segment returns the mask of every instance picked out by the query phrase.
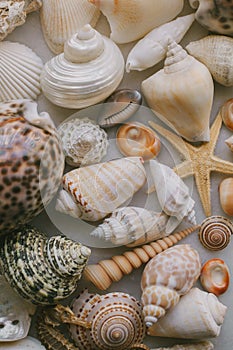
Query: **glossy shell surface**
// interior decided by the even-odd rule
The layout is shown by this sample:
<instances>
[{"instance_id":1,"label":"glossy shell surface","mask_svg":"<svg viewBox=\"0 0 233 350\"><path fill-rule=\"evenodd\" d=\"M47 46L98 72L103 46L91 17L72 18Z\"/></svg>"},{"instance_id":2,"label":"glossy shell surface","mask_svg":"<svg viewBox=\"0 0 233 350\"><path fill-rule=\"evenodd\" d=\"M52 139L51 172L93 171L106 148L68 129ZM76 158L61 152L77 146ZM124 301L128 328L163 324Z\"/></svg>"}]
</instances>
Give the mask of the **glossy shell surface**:
<instances>
[{"instance_id":1,"label":"glossy shell surface","mask_svg":"<svg viewBox=\"0 0 233 350\"><path fill-rule=\"evenodd\" d=\"M221 115L224 123L226 127L232 131L233 131L233 98L227 100L223 105L220 110Z\"/></svg>"},{"instance_id":2,"label":"glossy shell surface","mask_svg":"<svg viewBox=\"0 0 233 350\"><path fill-rule=\"evenodd\" d=\"M233 215L233 179L232 177L222 180L219 186L219 191L220 203L222 208L225 213L231 216Z\"/></svg>"},{"instance_id":3,"label":"glossy shell surface","mask_svg":"<svg viewBox=\"0 0 233 350\"><path fill-rule=\"evenodd\" d=\"M201 271L200 280L202 285L205 290L218 296L226 292L229 286L230 280L230 273L228 267L225 262L221 259L217 258L215 258L208 260L202 267Z\"/></svg>"}]
</instances>

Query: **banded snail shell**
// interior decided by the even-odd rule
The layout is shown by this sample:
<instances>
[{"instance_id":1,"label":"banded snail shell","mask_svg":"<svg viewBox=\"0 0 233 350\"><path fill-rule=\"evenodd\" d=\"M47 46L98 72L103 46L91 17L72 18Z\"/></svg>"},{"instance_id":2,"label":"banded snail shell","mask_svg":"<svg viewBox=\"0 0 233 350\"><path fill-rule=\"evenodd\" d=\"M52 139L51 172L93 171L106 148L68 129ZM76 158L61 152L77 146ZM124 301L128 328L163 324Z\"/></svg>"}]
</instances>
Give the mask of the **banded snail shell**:
<instances>
[{"instance_id":1,"label":"banded snail shell","mask_svg":"<svg viewBox=\"0 0 233 350\"><path fill-rule=\"evenodd\" d=\"M224 249L230 242L232 231L233 233L233 225L231 221L224 217L220 216L210 216L212 217L208 217L202 222L199 233L199 238L201 242L204 247L210 250L216 251Z\"/></svg>"}]
</instances>

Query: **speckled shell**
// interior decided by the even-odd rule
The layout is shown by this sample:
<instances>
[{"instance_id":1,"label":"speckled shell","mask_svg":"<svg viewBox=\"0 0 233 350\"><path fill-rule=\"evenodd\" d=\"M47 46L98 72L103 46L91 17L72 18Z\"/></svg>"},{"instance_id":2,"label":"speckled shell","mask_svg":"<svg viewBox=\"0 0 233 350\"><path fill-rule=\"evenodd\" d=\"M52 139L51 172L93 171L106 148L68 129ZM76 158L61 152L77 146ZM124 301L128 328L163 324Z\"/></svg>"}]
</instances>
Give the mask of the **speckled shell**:
<instances>
[{"instance_id":1,"label":"speckled shell","mask_svg":"<svg viewBox=\"0 0 233 350\"><path fill-rule=\"evenodd\" d=\"M54 196L60 184L62 178L64 166L64 157L59 137L52 121L47 113L38 114L37 109L37 104L28 100L15 100L15 101L0 104L0 131L1 141L0 164L1 175L0 180L0 232L5 233L10 231L31 220L35 215L39 214Z\"/></svg>"},{"instance_id":2,"label":"speckled shell","mask_svg":"<svg viewBox=\"0 0 233 350\"><path fill-rule=\"evenodd\" d=\"M105 217L132 197L134 193L138 191L142 187L146 180L146 175L144 167L142 163L142 159L138 157L129 157L84 167L69 172L63 176L63 190L60 191L57 201L56 208L60 212L68 214L74 217L90 221L97 221Z\"/></svg>"},{"instance_id":3,"label":"speckled shell","mask_svg":"<svg viewBox=\"0 0 233 350\"><path fill-rule=\"evenodd\" d=\"M83 327L71 325L70 327L71 335L77 346L84 350L94 349L97 350L107 350L111 349L124 350L131 348L133 344L141 342L145 334L145 327L143 323L142 310L140 303L133 297L125 293L116 292L107 294L105 295L91 294L86 289L78 298L73 301L72 308L74 313L82 320L87 322L91 322L91 329L84 329Z\"/></svg>"},{"instance_id":4,"label":"speckled shell","mask_svg":"<svg viewBox=\"0 0 233 350\"><path fill-rule=\"evenodd\" d=\"M197 288L192 288L187 294L181 297L179 303L174 308L170 309L166 315L150 328L148 334L154 336L175 338L192 339L204 339L219 336L224 319L227 310L226 306L222 304L214 294L205 292Z\"/></svg>"},{"instance_id":5,"label":"speckled shell","mask_svg":"<svg viewBox=\"0 0 233 350\"><path fill-rule=\"evenodd\" d=\"M24 350L28 349L33 350L46 350L46 348L41 344L39 340L30 336L15 342L6 343L4 344L4 348L1 350Z\"/></svg>"},{"instance_id":6,"label":"speckled shell","mask_svg":"<svg viewBox=\"0 0 233 350\"><path fill-rule=\"evenodd\" d=\"M35 311L35 306L30 304L15 293L10 286L6 281L4 277L0 275L0 291L1 289L0 298L0 342L15 341L26 337L28 333L31 323L31 318Z\"/></svg>"},{"instance_id":7,"label":"speckled shell","mask_svg":"<svg viewBox=\"0 0 233 350\"><path fill-rule=\"evenodd\" d=\"M229 177L231 178L226 178L223 180L221 182L219 186L219 193L220 203L222 208L225 213L231 216L233 216L233 177Z\"/></svg>"},{"instance_id":8,"label":"speckled shell","mask_svg":"<svg viewBox=\"0 0 233 350\"><path fill-rule=\"evenodd\" d=\"M233 86L233 68L232 64L233 58L233 38L221 35L210 35L197 41L191 42L185 47L188 53L193 56L201 62L206 65L213 77L215 81L225 86Z\"/></svg>"},{"instance_id":9,"label":"speckled shell","mask_svg":"<svg viewBox=\"0 0 233 350\"><path fill-rule=\"evenodd\" d=\"M224 217L220 216L210 216L212 217L207 217L201 224L199 232L199 237L200 241L204 247L210 250L216 251L221 250L227 247L227 246L230 242L232 233L233 233L233 226L232 222L228 219Z\"/></svg>"},{"instance_id":10,"label":"speckled shell","mask_svg":"<svg viewBox=\"0 0 233 350\"><path fill-rule=\"evenodd\" d=\"M60 124L58 128L58 132L61 138L62 142L63 150L65 154L66 160L67 163L73 166L81 166L94 164L100 162L102 158L106 155L108 146L107 133L102 129L93 121L87 118L79 119L72 116Z\"/></svg>"},{"instance_id":11,"label":"speckled shell","mask_svg":"<svg viewBox=\"0 0 233 350\"><path fill-rule=\"evenodd\" d=\"M220 113L224 123L226 127L232 131L233 131L233 98L231 98L224 103L220 109Z\"/></svg>"},{"instance_id":12,"label":"speckled shell","mask_svg":"<svg viewBox=\"0 0 233 350\"><path fill-rule=\"evenodd\" d=\"M196 20L204 27L208 30L214 32L221 34L229 35L233 36L233 25L232 0L220 0L216 1L212 0L189 0L191 6L196 9L197 8L195 15Z\"/></svg>"},{"instance_id":13,"label":"speckled shell","mask_svg":"<svg viewBox=\"0 0 233 350\"><path fill-rule=\"evenodd\" d=\"M214 349L214 345L209 341L204 341L202 342L195 343L191 344L188 344L176 345L172 347L161 348L151 349L154 350L210 350Z\"/></svg>"},{"instance_id":14,"label":"speckled shell","mask_svg":"<svg viewBox=\"0 0 233 350\"><path fill-rule=\"evenodd\" d=\"M230 280L230 273L228 267L222 259L214 258L205 262L205 264L203 265L201 270L200 281L202 285L205 290L218 296L224 293L225 293L229 286Z\"/></svg>"},{"instance_id":15,"label":"speckled shell","mask_svg":"<svg viewBox=\"0 0 233 350\"><path fill-rule=\"evenodd\" d=\"M135 207L124 207L114 211L109 218L106 218L103 223L96 228L91 234L93 236L108 241L110 240L113 244L120 245L126 245L130 244L131 247L136 245L145 244L154 240L156 240L166 236L165 229L168 218L167 214L150 211L143 208Z\"/></svg>"},{"instance_id":16,"label":"speckled shell","mask_svg":"<svg viewBox=\"0 0 233 350\"><path fill-rule=\"evenodd\" d=\"M143 312L146 325L150 327L157 322L159 318L165 315L168 310L179 302L181 296L186 294L193 286L200 274L201 266L200 258L198 252L188 245L179 245L174 247L170 248L156 256L147 264L143 272L141 281L142 295L141 299L143 307Z\"/></svg>"},{"instance_id":17,"label":"speckled shell","mask_svg":"<svg viewBox=\"0 0 233 350\"><path fill-rule=\"evenodd\" d=\"M77 284L81 276L91 252L90 249L63 236L53 236L49 238L35 228L26 225L22 230L15 231L13 236L7 235L0 241L0 270L14 290L27 300L35 304L54 304L60 300L69 296L77 288Z\"/></svg>"},{"instance_id":18,"label":"speckled shell","mask_svg":"<svg viewBox=\"0 0 233 350\"><path fill-rule=\"evenodd\" d=\"M185 184L181 178L169 167L154 160L150 160L150 168L158 199L158 200L163 211L170 217L167 223L166 230L167 233L171 233L179 224L183 219L187 219L192 225L196 225L196 221L194 207L195 202L191 197L189 193L189 188Z\"/></svg>"}]
</instances>

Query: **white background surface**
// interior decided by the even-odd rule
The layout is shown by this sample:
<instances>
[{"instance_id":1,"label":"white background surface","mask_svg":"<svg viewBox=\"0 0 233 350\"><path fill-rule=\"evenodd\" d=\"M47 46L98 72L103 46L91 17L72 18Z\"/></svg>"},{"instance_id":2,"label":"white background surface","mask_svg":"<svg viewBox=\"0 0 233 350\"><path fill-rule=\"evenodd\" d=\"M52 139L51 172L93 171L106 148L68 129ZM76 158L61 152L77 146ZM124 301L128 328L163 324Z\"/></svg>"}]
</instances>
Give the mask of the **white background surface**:
<instances>
[{"instance_id":1,"label":"white background surface","mask_svg":"<svg viewBox=\"0 0 233 350\"><path fill-rule=\"evenodd\" d=\"M7 39L25 44L32 48L42 59L45 62L50 59L53 55L47 47L42 35L38 12L29 15L26 24L16 29ZM230 350L233 346L233 310L232 306L233 302L233 292L231 283L229 290L219 299L228 307L228 309L224 324L220 335L214 342L216 350ZM225 250L218 252L210 252L203 248L198 239L197 233L193 233L190 237L186 238L182 243L191 243L199 252L203 263L210 258L219 257L226 261L232 274L233 272L233 242ZM140 287L142 268L125 277L119 282L112 285L109 291L121 291L129 293L139 299L141 294ZM52 104L41 94L38 99L39 111L47 111L57 125L76 111L60 108ZM141 81L153 74L153 73L163 66L161 62L160 64L143 72L133 72L125 75L120 87L124 88L128 87L133 88L140 89ZM233 96L233 89L222 87L215 83L215 97L211 117L211 125L218 111L222 103ZM212 174L211 181L212 214L217 215L225 215L220 208L218 190L218 186L221 180L227 176L219 174ZM50 235L55 234L59 232L53 217L52 216L53 223L45 211L33 220L33 224ZM215 153L222 158L233 161L233 155L223 141L232 134L223 125L220 135ZM78 220L76 226L66 233L76 240L80 240L84 243L88 244L89 238L88 233L93 228ZM125 248L103 249L93 248L90 262L92 263L122 252ZM193 192L192 195L196 203L195 207L197 220L199 224L205 218L195 186L191 178L185 181ZM198 23L194 23L191 29L182 42L183 46L190 41L196 40L208 34ZM153 348L180 343L186 341L147 337L144 342ZM169 143L162 138L162 149L158 159L163 162L169 162L167 155L168 148L174 157L178 156L177 160L179 163L179 156L172 148ZM155 203L155 197L144 198L142 193L142 197L138 196L133 200L139 205L144 205L153 210L153 203ZM147 125L147 120L153 119L151 114L146 112L144 113L142 108L136 118ZM100 23L96 26L102 33L109 34L109 28L104 18L101 18ZM92 285L81 280L77 292L78 294L85 286L92 292L98 292ZM106 158L116 158L117 153L113 139ZM120 46L125 57L133 45L131 44ZM183 14L192 12L191 8L186 4ZM30 334L35 335L33 324ZM114 138L114 130L113 130L109 137ZM66 224L71 219L66 217ZM73 300L73 296L68 299ZM49 213L50 216L54 214Z\"/></svg>"}]
</instances>

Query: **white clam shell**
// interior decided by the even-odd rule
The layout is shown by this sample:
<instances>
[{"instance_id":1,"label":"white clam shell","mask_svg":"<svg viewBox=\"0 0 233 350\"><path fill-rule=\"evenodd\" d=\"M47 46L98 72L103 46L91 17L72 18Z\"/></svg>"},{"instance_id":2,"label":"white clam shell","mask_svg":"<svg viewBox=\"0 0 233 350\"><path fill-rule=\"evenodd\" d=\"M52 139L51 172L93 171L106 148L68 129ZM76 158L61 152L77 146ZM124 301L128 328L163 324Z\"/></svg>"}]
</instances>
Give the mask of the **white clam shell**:
<instances>
[{"instance_id":1,"label":"white clam shell","mask_svg":"<svg viewBox=\"0 0 233 350\"><path fill-rule=\"evenodd\" d=\"M194 13L186 16L180 17L170 22L157 27L150 32L133 47L128 56L126 64L126 72L133 70L141 71L153 66L165 58L168 44L168 40L172 38L175 42L179 43L182 39L192 24L194 20Z\"/></svg>"},{"instance_id":2,"label":"white clam shell","mask_svg":"<svg viewBox=\"0 0 233 350\"><path fill-rule=\"evenodd\" d=\"M64 47L64 43L74 34L86 24L90 24L94 27L100 15L100 11L96 7L84 0L43 0L43 6L41 10L41 23L44 36L46 43L53 53L58 54L63 52Z\"/></svg>"},{"instance_id":3,"label":"white clam shell","mask_svg":"<svg viewBox=\"0 0 233 350\"><path fill-rule=\"evenodd\" d=\"M29 336L25 338L15 342L5 343L4 342L1 346L1 350L42 350L46 350L46 349L40 342L40 341L35 338Z\"/></svg>"},{"instance_id":4,"label":"white clam shell","mask_svg":"<svg viewBox=\"0 0 233 350\"><path fill-rule=\"evenodd\" d=\"M10 101L10 100L27 98L35 100L40 93L40 77L43 66L43 63L39 56L35 53L28 47L22 44L6 41L0 42L0 59L1 63L0 74L1 87L0 92L0 102Z\"/></svg>"},{"instance_id":5,"label":"white clam shell","mask_svg":"<svg viewBox=\"0 0 233 350\"><path fill-rule=\"evenodd\" d=\"M43 92L50 101L57 105L68 108L82 108L90 106L99 102L110 96L120 83L123 77L124 71L124 59L120 50L115 43L108 38L100 34L89 25L86 25L81 29L65 43L64 53L53 58L46 63L41 77L41 84Z\"/></svg>"}]
</instances>

